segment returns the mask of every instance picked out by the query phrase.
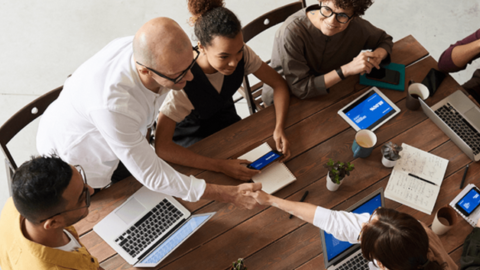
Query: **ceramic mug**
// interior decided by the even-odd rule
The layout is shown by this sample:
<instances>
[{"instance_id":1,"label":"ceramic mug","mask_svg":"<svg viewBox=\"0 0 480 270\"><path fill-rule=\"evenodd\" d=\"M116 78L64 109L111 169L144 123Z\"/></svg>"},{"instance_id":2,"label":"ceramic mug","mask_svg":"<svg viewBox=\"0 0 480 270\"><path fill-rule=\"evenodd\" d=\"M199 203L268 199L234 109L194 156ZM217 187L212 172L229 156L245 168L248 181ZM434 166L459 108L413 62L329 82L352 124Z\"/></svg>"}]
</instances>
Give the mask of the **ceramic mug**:
<instances>
[{"instance_id":1,"label":"ceramic mug","mask_svg":"<svg viewBox=\"0 0 480 270\"><path fill-rule=\"evenodd\" d=\"M444 234L453 226L458 222L458 217L455 211L455 210L448 206L444 206L437 211L433 222L431 228L434 233L438 235L442 235Z\"/></svg>"},{"instance_id":2,"label":"ceramic mug","mask_svg":"<svg viewBox=\"0 0 480 270\"><path fill-rule=\"evenodd\" d=\"M361 130L360 130L356 133L355 138L353 142L352 149L354 158L365 158L369 156L372 152L375 145L377 141L377 138L373 131L367 129L363 129Z\"/></svg>"},{"instance_id":3,"label":"ceramic mug","mask_svg":"<svg viewBox=\"0 0 480 270\"><path fill-rule=\"evenodd\" d=\"M428 88L424 85L420 83L410 83L408 87L407 94L406 107L410 110L416 110L420 108L420 103L418 99L420 98L423 100L427 99L429 96L429 92Z\"/></svg>"}]
</instances>

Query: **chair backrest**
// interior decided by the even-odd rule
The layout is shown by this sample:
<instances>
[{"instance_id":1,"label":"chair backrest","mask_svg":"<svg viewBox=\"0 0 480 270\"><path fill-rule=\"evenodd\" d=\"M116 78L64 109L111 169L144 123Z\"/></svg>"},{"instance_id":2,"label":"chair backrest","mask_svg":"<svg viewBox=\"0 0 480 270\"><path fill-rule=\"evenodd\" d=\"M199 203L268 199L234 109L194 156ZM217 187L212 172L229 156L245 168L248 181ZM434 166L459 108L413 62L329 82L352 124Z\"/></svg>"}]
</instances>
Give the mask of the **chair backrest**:
<instances>
[{"instance_id":1,"label":"chair backrest","mask_svg":"<svg viewBox=\"0 0 480 270\"><path fill-rule=\"evenodd\" d=\"M7 180L10 192L11 194L11 181L13 174L18 167L7 147L7 145L16 134L37 118L42 115L48 106L55 100L56 100L63 88L63 85L41 96L30 103L17 112L0 127L0 145L5 156L5 162L7 173Z\"/></svg>"},{"instance_id":2,"label":"chair backrest","mask_svg":"<svg viewBox=\"0 0 480 270\"><path fill-rule=\"evenodd\" d=\"M264 14L254 20L242 28L243 38L245 43L246 43L259 34L268 29L284 21L291 15L301 9L305 7L305 0L300 0L275 9ZM247 75L244 78L244 85L245 93L250 112L252 114L262 108L261 104L261 89L264 83L259 83L251 87L250 86Z\"/></svg>"}]
</instances>

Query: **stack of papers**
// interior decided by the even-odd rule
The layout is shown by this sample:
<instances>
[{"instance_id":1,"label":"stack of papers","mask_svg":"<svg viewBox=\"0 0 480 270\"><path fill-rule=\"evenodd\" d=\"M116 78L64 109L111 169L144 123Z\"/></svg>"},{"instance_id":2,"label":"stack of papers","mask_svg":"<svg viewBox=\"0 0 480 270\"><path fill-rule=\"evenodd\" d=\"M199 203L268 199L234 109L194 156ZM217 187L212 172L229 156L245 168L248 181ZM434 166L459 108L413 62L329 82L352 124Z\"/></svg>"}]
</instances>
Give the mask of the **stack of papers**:
<instances>
[{"instance_id":1,"label":"stack of papers","mask_svg":"<svg viewBox=\"0 0 480 270\"><path fill-rule=\"evenodd\" d=\"M296 180L296 178L286 166L285 164L277 161L274 161L272 164L262 170L260 174L253 176L252 179L255 183L262 183L262 190L269 194L272 194L277 191ZM272 150L270 146L266 143L264 143L256 148L237 158L240 159L245 159L252 162L266 154Z\"/></svg>"},{"instance_id":2,"label":"stack of papers","mask_svg":"<svg viewBox=\"0 0 480 270\"><path fill-rule=\"evenodd\" d=\"M423 212L430 215L432 212L440 190L447 167L449 161L445 159L403 143L402 146L403 150L400 153L401 157L394 167L385 191L385 197L403 204Z\"/></svg>"}]
</instances>

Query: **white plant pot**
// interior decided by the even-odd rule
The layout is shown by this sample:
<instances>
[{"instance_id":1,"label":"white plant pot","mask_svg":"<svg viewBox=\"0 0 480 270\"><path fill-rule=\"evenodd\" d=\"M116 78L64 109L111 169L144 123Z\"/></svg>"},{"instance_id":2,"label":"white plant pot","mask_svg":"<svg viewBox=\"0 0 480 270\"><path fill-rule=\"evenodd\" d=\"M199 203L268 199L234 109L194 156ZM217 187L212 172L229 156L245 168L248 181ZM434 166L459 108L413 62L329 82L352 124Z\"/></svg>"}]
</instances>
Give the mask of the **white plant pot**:
<instances>
[{"instance_id":1,"label":"white plant pot","mask_svg":"<svg viewBox=\"0 0 480 270\"><path fill-rule=\"evenodd\" d=\"M337 184L332 181L330 177L328 171L327 173L326 182L326 186L329 191L336 191L340 186L343 182L344 179L340 180L340 184Z\"/></svg>"},{"instance_id":2,"label":"white plant pot","mask_svg":"<svg viewBox=\"0 0 480 270\"><path fill-rule=\"evenodd\" d=\"M398 160L393 161L389 160L383 156L382 157L382 163L385 167L389 168L394 167Z\"/></svg>"}]
</instances>

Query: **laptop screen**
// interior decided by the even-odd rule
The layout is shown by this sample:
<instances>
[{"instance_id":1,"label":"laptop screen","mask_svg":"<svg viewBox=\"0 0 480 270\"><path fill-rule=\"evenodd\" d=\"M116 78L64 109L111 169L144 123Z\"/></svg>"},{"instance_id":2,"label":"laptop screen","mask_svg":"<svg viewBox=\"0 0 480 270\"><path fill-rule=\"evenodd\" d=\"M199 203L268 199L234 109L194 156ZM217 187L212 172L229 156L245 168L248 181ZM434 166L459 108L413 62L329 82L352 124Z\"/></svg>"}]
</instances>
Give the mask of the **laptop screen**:
<instances>
[{"instance_id":1,"label":"laptop screen","mask_svg":"<svg viewBox=\"0 0 480 270\"><path fill-rule=\"evenodd\" d=\"M353 245L348 242L340 241L334 237L330 234L324 232L325 242L326 246L323 252L327 251L327 255L328 261L330 261L339 255L347 249ZM359 214L368 213L373 214L374 210L383 205L382 204L381 193L378 194L371 199L367 201L350 212Z\"/></svg>"},{"instance_id":2,"label":"laptop screen","mask_svg":"<svg viewBox=\"0 0 480 270\"><path fill-rule=\"evenodd\" d=\"M194 232L208 220L213 214L209 215L203 215L193 216L186 222L175 232L170 236L160 245L154 250L144 259L139 263L144 264L157 264L173 251L175 249Z\"/></svg>"}]
</instances>

